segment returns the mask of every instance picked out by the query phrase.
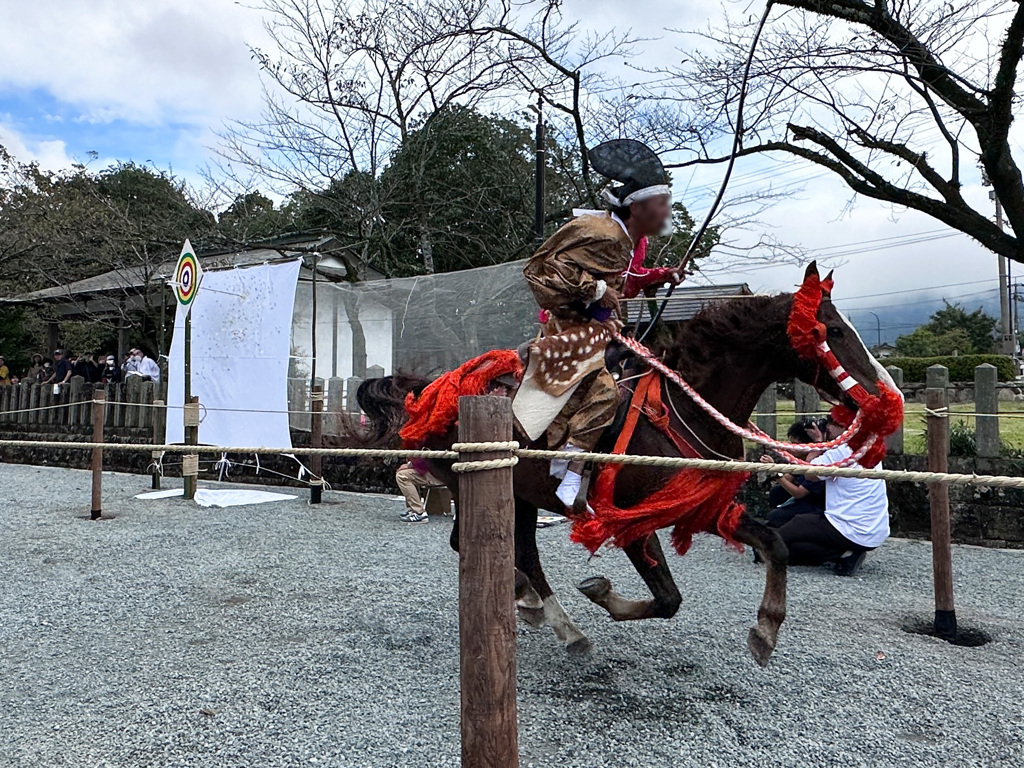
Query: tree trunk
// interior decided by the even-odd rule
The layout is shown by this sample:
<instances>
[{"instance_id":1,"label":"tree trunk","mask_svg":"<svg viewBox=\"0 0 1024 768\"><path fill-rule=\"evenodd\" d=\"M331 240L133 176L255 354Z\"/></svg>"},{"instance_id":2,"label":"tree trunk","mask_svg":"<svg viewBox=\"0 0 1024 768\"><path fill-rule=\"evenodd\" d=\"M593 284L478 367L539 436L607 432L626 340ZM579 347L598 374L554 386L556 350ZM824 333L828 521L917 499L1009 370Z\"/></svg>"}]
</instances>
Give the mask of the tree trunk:
<instances>
[{"instance_id":1,"label":"tree trunk","mask_svg":"<svg viewBox=\"0 0 1024 768\"><path fill-rule=\"evenodd\" d=\"M425 273L430 274L435 272L432 245L431 239L425 223L421 223L420 230L420 248L422 255Z\"/></svg>"}]
</instances>

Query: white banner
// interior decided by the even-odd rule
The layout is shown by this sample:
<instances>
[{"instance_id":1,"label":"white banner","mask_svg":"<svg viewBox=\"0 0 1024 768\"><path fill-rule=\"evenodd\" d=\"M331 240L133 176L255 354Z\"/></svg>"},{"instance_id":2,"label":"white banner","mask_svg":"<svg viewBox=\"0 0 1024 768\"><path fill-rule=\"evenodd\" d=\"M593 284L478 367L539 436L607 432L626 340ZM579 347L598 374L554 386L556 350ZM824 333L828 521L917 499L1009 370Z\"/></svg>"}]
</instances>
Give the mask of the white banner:
<instances>
[{"instance_id":1,"label":"white banner","mask_svg":"<svg viewBox=\"0 0 1024 768\"><path fill-rule=\"evenodd\" d=\"M199 443L230 446L290 448L287 383L294 304L300 259L288 263L205 272L202 289L192 305L192 394L199 397L202 422L199 428ZM184 431L181 407L184 399L184 309L178 306L169 360L168 395L167 440L171 443L182 443Z\"/></svg>"}]
</instances>

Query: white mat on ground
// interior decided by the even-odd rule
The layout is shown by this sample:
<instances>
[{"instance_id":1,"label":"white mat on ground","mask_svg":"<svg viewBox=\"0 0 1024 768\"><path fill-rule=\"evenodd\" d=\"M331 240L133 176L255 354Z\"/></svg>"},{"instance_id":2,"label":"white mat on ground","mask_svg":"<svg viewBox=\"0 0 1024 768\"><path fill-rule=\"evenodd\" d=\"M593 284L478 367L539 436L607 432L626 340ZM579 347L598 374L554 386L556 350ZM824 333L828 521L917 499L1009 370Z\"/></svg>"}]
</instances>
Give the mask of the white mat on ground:
<instances>
[{"instance_id":1,"label":"white mat on ground","mask_svg":"<svg viewBox=\"0 0 1024 768\"><path fill-rule=\"evenodd\" d=\"M228 446L290 448L287 383L293 312L300 260L285 263L227 270L206 272L192 307L192 393L200 398L202 422L199 429L200 443ZM167 418L167 442L183 443L182 405L184 397L184 314L179 306L169 360L168 401L172 407Z\"/></svg>"},{"instance_id":2,"label":"white mat on ground","mask_svg":"<svg viewBox=\"0 0 1024 768\"><path fill-rule=\"evenodd\" d=\"M293 495L245 489L200 489L196 490L195 501L199 506L208 507L231 507L279 501L295 500L297 496ZM136 495L134 499L151 500L178 497L184 496L184 490L179 488L147 492Z\"/></svg>"}]
</instances>

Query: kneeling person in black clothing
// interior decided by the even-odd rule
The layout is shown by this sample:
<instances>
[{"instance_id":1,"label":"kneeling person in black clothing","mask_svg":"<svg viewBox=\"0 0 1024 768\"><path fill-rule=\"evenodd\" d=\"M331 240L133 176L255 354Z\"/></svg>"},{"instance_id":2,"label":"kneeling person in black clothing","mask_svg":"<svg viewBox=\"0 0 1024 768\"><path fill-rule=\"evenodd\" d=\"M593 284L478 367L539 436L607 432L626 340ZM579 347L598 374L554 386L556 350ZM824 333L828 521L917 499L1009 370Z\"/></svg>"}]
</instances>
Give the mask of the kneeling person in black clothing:
<instances>
[{"instance_id":1,"label":"kneeling person in black clothing","mask_svg":"<svg viewBox=\"0 0 1024 768\"><path fill-rule=\"evenodd\" d=\"M804 513L795 515L778 530L789 551L789 565L819 565L834 562L836 575L853 576L868 552L880 546L889 535L888 503L884 481L862 478L828 477L823 479L825 486L825 513ZM830 465L849 457L852 453L849 447L844 445L830 450L811 460L811 464ZM829 419L826 430L830 440L842 433L844 427ZM804 478L817 481L810 468Z\"/></svg>"},{"instance_id":2,"label":"kneeling person in black clothing","mask_svg":"<svg viewBox=\"0 0 1024 768\"><path fill-rule=\"evenodd\" d=\"M771 508L766 521L768 527L779 528L798 514L813 512L823 513L825 506L825 486L822 480L811 480L803 475L790 475L780 474L776 479L776 483L769 492L768 499ZM823 434L814 420L796 421L786 433L791 442L804 444L823 442ZM784 458L765 454L759 460L764 463L786 463ZM821 454L820 450L807 453L808 461Z\"/></svg>"}]
</instances>

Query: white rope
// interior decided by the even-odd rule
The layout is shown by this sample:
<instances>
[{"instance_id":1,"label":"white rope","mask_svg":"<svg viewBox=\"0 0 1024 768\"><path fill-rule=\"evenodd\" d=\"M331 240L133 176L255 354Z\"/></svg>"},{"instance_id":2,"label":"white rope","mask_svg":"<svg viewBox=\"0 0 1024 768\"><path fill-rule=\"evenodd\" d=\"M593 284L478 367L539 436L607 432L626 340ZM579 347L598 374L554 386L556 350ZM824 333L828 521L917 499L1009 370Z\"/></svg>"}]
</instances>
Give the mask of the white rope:
<instances>
[{"instance_id":1,"label":"white rope","mask_svg":"<svg viewBox=\"0 0 1024 768\"><path fill-rule=\"evenodd\" d=\"M453 444L451 450L458 452L489 452L512 451L519 449L520 445L517 441L504 441L500 442L463 443L459 442Z\"/></svg>"},{"instance_id":2,"label":"white rope","mask_svg":"<svg viewBox=\"0 0 1024 768\"><path fill-rule=\"evenodd\" d=\"M339 448L324 449L304 448L287 449L215 446L154 445L60 441L0 440L0 447L50 447L91 450L97 448L116 451L160 451L183 454L246 453L260 455L281 455L285 454L380 458L427 458L441 460L458 459L458 453L448 450L399 450ZM578 452L573 454L573 459L603 464L616 464L748 473L771 472L794 475L808 473L807 466L742 461ZM1024 488L1024 477L928 472L813 465L813 475L821 477L848 477L931 484L968 485L991 487ZM478 462L457 462L461 471L504 468L514 466L518 458L547 460L564 457L564 451L517 448L513 457ZM470 444L483 445L492 451L495 443Z\"/></svg>"}]
</instances>

